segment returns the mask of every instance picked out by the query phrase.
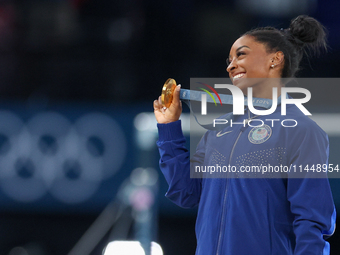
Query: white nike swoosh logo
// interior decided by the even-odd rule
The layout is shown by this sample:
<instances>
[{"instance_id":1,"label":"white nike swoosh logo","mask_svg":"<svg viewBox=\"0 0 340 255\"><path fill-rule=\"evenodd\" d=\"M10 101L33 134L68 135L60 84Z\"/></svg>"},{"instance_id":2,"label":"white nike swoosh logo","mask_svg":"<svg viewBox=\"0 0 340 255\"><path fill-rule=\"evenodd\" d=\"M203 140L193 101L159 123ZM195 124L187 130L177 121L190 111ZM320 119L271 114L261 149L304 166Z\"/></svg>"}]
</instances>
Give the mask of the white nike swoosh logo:
<instances>
[{"instance_id":1,"label":"white nike swoosh logo","mask_svg":"<svg viewBox=\"0 0 340 255\"><path fill-rule=\"evenodd\" d=\"M227 131L223 133L220 133L223 131L219 131L216 135L216 137L220 137L231 132L233 131Z\"/></svg>"}]
</instances>

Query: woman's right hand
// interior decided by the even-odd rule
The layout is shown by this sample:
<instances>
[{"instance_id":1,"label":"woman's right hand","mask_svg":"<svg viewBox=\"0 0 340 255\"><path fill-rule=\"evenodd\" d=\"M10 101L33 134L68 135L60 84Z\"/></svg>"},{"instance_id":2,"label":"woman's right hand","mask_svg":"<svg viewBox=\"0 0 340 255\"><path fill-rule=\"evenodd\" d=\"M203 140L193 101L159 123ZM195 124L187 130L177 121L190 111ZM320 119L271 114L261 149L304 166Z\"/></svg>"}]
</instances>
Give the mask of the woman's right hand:
<instances>
[{"instance_id":1,"label":"woman's right hand","mask_svg":"<svg viewBox=\"0 0 340 255\"><path fill-rule=\"evenodd\" d=\"M179 118L182 112L182 104L180 100L180 93L181 85L177 85L173 93L173 97L172 102L169 108L167 108L163 107L161 100L161 96L159 96L158 100L155 100L153 104L154 108L154 112L157 122L161 124L164 124L172 122L179 120Z\"/></svg>"}]
</instances>

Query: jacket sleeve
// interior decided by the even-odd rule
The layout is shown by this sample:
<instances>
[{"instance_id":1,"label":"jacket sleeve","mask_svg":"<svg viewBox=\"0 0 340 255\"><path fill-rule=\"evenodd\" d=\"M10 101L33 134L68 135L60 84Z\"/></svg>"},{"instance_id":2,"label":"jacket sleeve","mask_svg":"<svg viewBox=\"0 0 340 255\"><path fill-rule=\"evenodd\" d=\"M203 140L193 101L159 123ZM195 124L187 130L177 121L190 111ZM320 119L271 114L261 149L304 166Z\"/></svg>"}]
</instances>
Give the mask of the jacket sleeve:
<instances>
[{"instance_id":1,"label":"jacket sleeve","mask_svg":"<svg viewBox=\"0 0 340 255\"><path fill-rule=\"evenodd\" d=\"M190 153L185 147L185 143L186 141L181 128L181 120L167 124L158 124L159 138L157 144L160 155L160 168L169 186L166 197L179 206L186 208L191 208L199 204L201 189L201 179L195 178L190 178ZM200 162L200 158L197 153L194 157Z\"/></svg>"},{"instance_id":2,"label":"jacket sleeve","mask_svg":"<svg viewBox=\"0 0 340 255\"><path fill-rule=\"evenodd\" d=\"M293 140L294 145L291 152L291 164L297 167L302 166L302 175L299 175L299 178L288 178L287 187L287 195L290 202L291 210L294 216L293 227L296 239L296 244L294 254L299 255L318 254L322 255L330 253L330 244L325 240L328 236L332 235L335 229L335 223L336 213L329 182L327 177L327 173L312 171L304 171L305 167L312 168L313 164L316 169L318 164L324 164L328 165L328 161L329 147L327 135L318 127L313 129L309 128L305 128L304 133L297 136Z\"/></svg>"}]
</instances>

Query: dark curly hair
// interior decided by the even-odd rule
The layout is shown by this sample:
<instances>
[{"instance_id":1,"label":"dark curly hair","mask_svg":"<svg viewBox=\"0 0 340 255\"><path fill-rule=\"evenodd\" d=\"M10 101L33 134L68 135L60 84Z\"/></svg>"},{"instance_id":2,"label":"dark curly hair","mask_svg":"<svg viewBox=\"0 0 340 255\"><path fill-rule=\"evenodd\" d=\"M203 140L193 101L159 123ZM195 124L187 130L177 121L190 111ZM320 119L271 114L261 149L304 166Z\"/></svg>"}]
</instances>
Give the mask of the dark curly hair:
<instances>
[{"instance_id":1,"label":"dark curly hair","mask_svg":"<svg viewBox=\"0 0 340 255\"><path fill-rule=\"evenodd\" d=\"M245 33L243 36L248 35L254 37L255 41L263 43L266 46L267 52L271 53L279 51L282 51L284 55L284 66L281 75L282 78L289 78L294 77L299 68L300 62L304 54L312 53L319 54L321 49L327 50L326 31L320 22L311 17L305 15L301 15L292 20L288 29L282 29L280 30L273 27L262 27L251 30Z\"/></svg>"}]
</instances>

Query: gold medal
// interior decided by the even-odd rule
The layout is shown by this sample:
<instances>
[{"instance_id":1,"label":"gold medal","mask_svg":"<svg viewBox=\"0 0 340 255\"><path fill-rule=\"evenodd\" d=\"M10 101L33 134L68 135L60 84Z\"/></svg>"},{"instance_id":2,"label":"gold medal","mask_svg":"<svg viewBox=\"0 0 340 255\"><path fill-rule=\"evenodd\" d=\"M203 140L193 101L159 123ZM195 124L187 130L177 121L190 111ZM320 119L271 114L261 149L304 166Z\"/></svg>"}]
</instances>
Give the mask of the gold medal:
<instances>
[{"instance_id":1,"label":"gold medal","mask_svg":"<svg viewBox=\"0 0 340 255\"><path fill-rule=\"evenodd\" d=\"M162 91L161 97L162 105L168 108L171 104L173 97L173 93L177 85L175 80L169 77L163 86Z\"/></svg>"}]
</instances>

